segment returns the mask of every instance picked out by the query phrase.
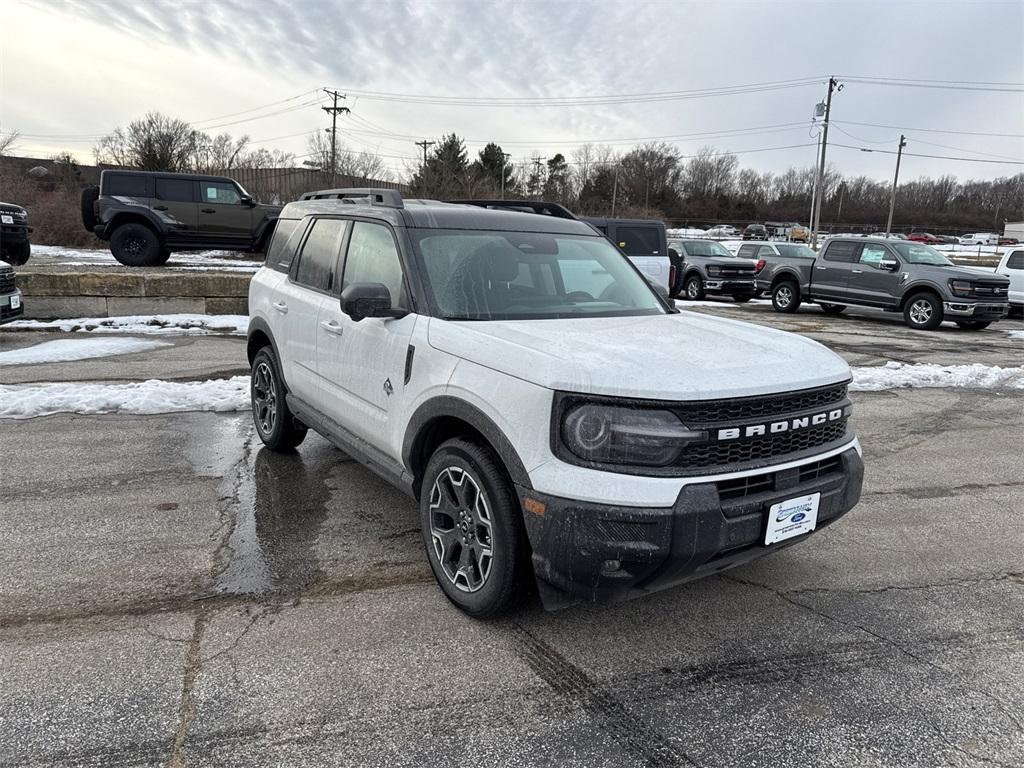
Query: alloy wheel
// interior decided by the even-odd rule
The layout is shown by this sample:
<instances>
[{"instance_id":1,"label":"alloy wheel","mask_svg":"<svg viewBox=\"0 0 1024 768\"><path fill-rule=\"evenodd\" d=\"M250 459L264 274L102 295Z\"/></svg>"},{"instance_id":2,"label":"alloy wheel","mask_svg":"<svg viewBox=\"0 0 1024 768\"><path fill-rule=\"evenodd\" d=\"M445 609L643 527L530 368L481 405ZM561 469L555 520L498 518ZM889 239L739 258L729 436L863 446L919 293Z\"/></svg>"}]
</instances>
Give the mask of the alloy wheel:
<instances>
[{"instance_id":1,"label":"alloy wheel","mask_svg":"<svg viewBox=\"0 0 1024 768\"><path fill-rule=\"evenodd\" d=\"M697 280L691 279L687 284L687 295L689 299L694 300L698 299L699 293L699 284Z\"/></svg>"},{"instance_id":2,"label":"alloy wheel","mask_svg":"<svg viewBox=\"0 0 1024 768\"><path fill-rule=\"evenodd\" d=\"M792 300L792 292L790 288L786 286L782 286L776 292L776 301L779 306L784 308L789 306Z\"/></svg>"},{"instance_id":3,"label":"alloy wheel","mask_svg":"<svg viewBox=\"0 0 1024 768\"><path fill-rule=\"evenodd\" d=\"M911 321L916 325L924 325L932 318L933 308L929 301L922 299L918 299L911 305L910 314Z\"/></svg>"},{"instance_id":4,"label":"alloy wheel","mask_svg":"<svg viewBox=\"0 0 1024 768\"><path fill-rule=\"evenodd\" d=\"M268 435L272 433L276 424L277 412L277 395L274 377L274 373L267 362L262 361L257 365L253 378L253 408L256 419L263 433Z\"/></svg>"},{"instance_id":5,"label":"alloy wheel","mask_svg":"<svg viewBox=\"0 0 1024 768\"><path fill-rule=\"evenodd\" d=\"M451 466L440 472L434 482L430 496L430 536L438 562L447 579L459 590L465 592L476 592L484 586L490 573L493 560L493 529L489 505L486 497L473 477L461 467Z\"/></svg>"}]
</instances>

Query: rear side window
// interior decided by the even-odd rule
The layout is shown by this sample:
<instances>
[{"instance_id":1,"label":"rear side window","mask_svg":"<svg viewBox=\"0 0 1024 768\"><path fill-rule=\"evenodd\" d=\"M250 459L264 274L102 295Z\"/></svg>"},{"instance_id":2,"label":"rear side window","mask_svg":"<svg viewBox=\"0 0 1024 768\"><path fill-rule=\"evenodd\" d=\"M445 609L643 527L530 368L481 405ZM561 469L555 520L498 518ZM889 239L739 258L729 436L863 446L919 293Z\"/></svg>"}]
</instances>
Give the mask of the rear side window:
<instances>
[{"instance_id":1,"label":"rear side window","mask_svg":"<svg viewBox=\"0 0 1024 768\"><path fill-rule=\"evenodd\" d=\"M771 246L763 245L758 247L758 258L771 258L776 255L774 251Z\"/></svg>"},{"instance_id":2,"label":"rear side window","mask_svg":"<svg viewBox=\"0 0 1024 768\"><path fill-rule=\"evenodd\" d=\"M139 175L123 174L108 174L104 179L106 188L104 194L113 196L149 197L149 177Z\"/></svg>"},{"instance_id":3,"label":"rear side window","mask_svg":"<svg viewBox=\"0 0 1024 768\"><path fill-rule=\"evenodd\" d=\"M618 226L615 231L617 244L627 254L636 256L660 254L660 234L658 229L654 227L626 226Z\"/></svg>"},{"instance_id":4,"label":"rear side window","mask_svg":"<svg viewBox=\"0 0 1024 768\"><path fill-rule=\"evenodd\" d=\"M855 261L860 244L847 241L835 241L829 243L824 254L824 260L834 262L844 262L851 263Z\"/></svg>"},{"instance_id":5,"label":"rear side window","mask_svg":"<svg viewBox=\"0 0 1024 768\"><path fill-rule=\"evenodd\" d=\"M754 257L756 250L760 247L756 245L747 244L741 246L737 253L737 257L750 258Z\"/></svg>"},{"instance_id":6,"label":"rear side window","mask_svg":"<svg viewBox=\"0 0 1024 768\"><path fill-rule=\"evenodd\" d=\"M296 282L311 288L322 291L330 291L342 241L349 222L345 220L335 219L316 219L302 249L295 277Z\"/></svg>"},{"instance_id":7,"label":"rear side window","mask_svg":"<svg viewBox=\"0 0 1024 768\"><path fill-rule=\"evenodd\" d=\"M265 266L283 272L288 272L294 255L294 244L288 248L288 242L299 224L299 220L289 219L278 219L276 223L275 228L266 256Z\"/></svg>"},{"instance_id":8,"label":"rear side window","mask_svg":"<svg viewBox=\"0 0 1024 768\"><path fill-rule=\"evenodd\" d=\"M193 202L193 181L189 180L164 178L158 178L155 183L156 197L161 200L176 202Z\"/></svg>"},{"instance_id":9,"label":"rear side window","mask_svg":"<svg viewBox=\"0 0 1024 768\"><path fill-rule=\"evenodd\" d=\"M364 222L355 222L346 257L343 288L354 283L382 283L389 289L393 307L405 306L406 300L403 284L403 271L398 251L393 236L386 226Z\"/></svg>"},{"instance_id":10,"label":"rear side window","mask_svg":"<svg viewBox=\"0 0 1024 768\"><path fill-rule=\"evenodd\" d=\"M1011 254L1007 262L1007 269L1024 270L1024 250L1018 250Z\"/></svg>"}]
</instances>

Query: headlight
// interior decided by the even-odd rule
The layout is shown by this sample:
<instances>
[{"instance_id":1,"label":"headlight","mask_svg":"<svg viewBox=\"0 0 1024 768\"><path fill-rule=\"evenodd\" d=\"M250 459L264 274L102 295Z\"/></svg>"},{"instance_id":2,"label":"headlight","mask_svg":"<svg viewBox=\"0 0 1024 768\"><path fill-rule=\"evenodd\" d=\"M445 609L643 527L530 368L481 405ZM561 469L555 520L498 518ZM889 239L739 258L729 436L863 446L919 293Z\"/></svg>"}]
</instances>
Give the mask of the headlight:
<instances>
[{"instance_id":1,"label":"headlight","mask_svg":"<svg viewBox=\"0 0 1024 768\"><path fill-rule=\"evenodd\" d=\"M973 286L971 282L963 280L950 280L950 288L953 294L959 297L969 297L973 295Z\"/></svg>"},{"instance_id":2,"label":"headlight","mask_svg":"<svg viewBox=\"0 0 1024 768\"><path fill-rule=\"evenodd\" d=\"M693 441L706 439L706 432L689 430L673 413L663 410L648 410L596 404L584 404L573 407L565 416L561 428L563 443L573 454L583 460L611 464L650 466L664 466L672 463L681 448Z\"/></svg>"},{"instance_id":3,"label":"headlight","mask_svg":"<svg viewBox=\"0 0 1024 768\"><path fill-rule=\"evenodd\" d=\"M721 272L721 268L719 266L715 266L711 265L706 267L706 271L709 276L720 276Z\"/></svg>"}]
</instances>

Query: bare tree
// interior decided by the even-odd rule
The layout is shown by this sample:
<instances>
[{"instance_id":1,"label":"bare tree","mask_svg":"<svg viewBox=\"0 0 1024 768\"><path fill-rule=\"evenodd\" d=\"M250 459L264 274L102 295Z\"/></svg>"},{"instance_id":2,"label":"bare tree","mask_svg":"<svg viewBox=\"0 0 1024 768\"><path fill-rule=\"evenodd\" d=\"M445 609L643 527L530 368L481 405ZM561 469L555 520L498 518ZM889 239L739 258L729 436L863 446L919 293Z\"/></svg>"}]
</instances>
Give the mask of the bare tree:
<instances>
[{"instance_id":1,"label":"bare tree","mask_svg":"<svg viewBox=\"0 0 1024 768\"><path fill-rule=\"evenodd\" d=\"M357 152L340 143L338 143L335 154L336 172L339 176L346 176L370 180L390 181L392 174L381 157L368 151ZM331 169L332 149L331 139L326 133L314 132L307 139L307 151L308 159L303 163L309 166L330 173Z\"/></svg>"},{"instance_id":2,"label":"bare tree","mask_svg":"<svg viewBox=\"0 0 1024 768\"><path fill-rule=\"evenodd\" d=\"M712 200L731 193L733 185L733 177L739 164L736 155L720 152L713 147L705 146L686 163L682 179L685 196L692 200L697 199Z\"/></svg>"},{"instance_id":3,"label":"bare tree","mask_svg":"<svg viewBox=\"0 0 1024 768\"><path fill-rule=\"evenodd\" d=\"M20 135L20 131L13 129L6 132L0 132L0 156L7 154L15 148L17 140Z\"/></svg>"}]
</instances>

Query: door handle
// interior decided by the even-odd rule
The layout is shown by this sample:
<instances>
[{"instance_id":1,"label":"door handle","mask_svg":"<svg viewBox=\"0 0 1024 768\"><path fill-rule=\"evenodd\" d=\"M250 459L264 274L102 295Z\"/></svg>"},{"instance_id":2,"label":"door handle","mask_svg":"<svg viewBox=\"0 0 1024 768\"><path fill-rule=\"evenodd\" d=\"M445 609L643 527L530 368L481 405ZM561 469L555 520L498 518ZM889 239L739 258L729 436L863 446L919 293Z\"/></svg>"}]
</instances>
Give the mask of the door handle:
<instances>
[{"instance_id":1,"label":"door handle","mask_svg":"<svg viewBox=\"0 0 1024 768\"><path fill-rule=\"evenodd\" d=\"M154 210L160 211L164 211L168 210L168 206L154 206Z\"/></svg>"},{"instance_id":2,"label":"door handle","mask_svg":"<svg viewBox=\"0 0 1024 768\"><path fill-rule=\"evenodd\" d=\"M205 208L200 210L202 211L201 212L209 214L212 214L216 212L216 209Z\"/></svg>"},{"instance_id":3,"label":"door handle","mask_svg":"<svg viewBox=\"0 0 1024 768\"><path fill-rule=\"evenodd\" d=\"M329 333L334 335L341 336L343 332L343 327L334 322L322 321L321 325L325 331Z\"/></svg>"},{"instance_id":4,"label":"door handle","mask_svg":"<svg viewBox=\"0 0 1024 768\"><path fill-rule=\"evenodd\" d=\"M288 310L287 303L278 301L280 302L273 302L272 307L280 313L283 314L287 314Z\"/></svg>"},{"instance_id":5,"label":"door handle","mask_svg":"<svg viewBox=\"0 0 1024 768\"><path fill-rule=\"evenodd\" d=\"M821 266L816 266L815 269L824 271L825 269L826 271L827 267Z\"/></svg>"},{"instance_id":6,"label":"door handle","mask_svg":"<svg viewBox=\"0 0 1024 768\"><path fill-rule=\"evenodd\" d=\"M853 269L850 271L854 274L859 274L863 273L863 270L857 269Z\"/></svg>"}]
</instances>

